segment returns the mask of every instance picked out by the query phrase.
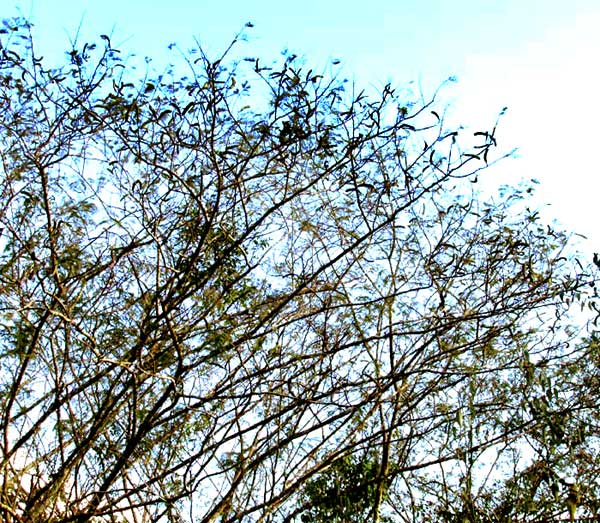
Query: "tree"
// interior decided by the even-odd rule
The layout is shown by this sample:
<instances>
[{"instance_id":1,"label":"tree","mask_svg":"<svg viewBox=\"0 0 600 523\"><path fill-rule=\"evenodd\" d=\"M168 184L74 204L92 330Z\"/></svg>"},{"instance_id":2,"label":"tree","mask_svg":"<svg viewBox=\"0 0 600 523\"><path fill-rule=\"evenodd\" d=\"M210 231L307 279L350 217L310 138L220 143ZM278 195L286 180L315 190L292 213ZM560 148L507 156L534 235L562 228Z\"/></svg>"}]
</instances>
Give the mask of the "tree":
<instances>
[{"instance_id":1,"label":"tree","mask_svg":"<svg viewBox=\"0 0 600 523\"><path fill-rule=\"evenodd\" d=\"M299 508L295 511L294 516L300 516L300 520L304 522L354 522L371 521L379 519L380 515L375 511L383 499L387 490L387 478L381 478L379 462L376 455L367 455L358 456L351 455L335 460L325 474L320 474L308 481L302 488L302 499Z\"/></svg>"},{"instance_id":2,"label":"tree","mask_svg":"<svg viewBox=\"0 0 600 523\"><path fill-rule=\"evenodd\" d=\"M577 275L567 251L568 235L543 225L525 202L531 187L507 188L498 201L482 200L474 189L496 146L496 128L470 137L446 128L433 103L411 104L386 85L378 96L351 93L347 83L331 73L317 74L289 54L269 66L254 56L227 62L233 50L214 60L197 47L162 74L138 73L108 39L72 47L65 65L50 68L35 50L29 22L7 20L0 35L1 224L0 295L2 325L0 513L6 522L273 521L294 518L318 479L333 469L368 470L368 517L416 518L436 479L427 476L433 468L458 466L468 480L473 459L494 448L516 449L539 424L536 417L523 414L523 401L533 386L528 374L546 361L568 362L564 344L572 335L561 327L569 301L584 299L585 276Z\"/></svg>"},{"instance_id":3,"label":"tree","mask_svg":"<svg viewBox=\"0 0 600 523\"><path fill-rule=\"evenodd\" d=\"M528 418L532 423L525 436L526 446L520 449L501 449L494 458L488 453L479 460L480 469L484 460L495 463L493 469L501 469L500 465L504 464L506 472L500 477L487 476L472 493L470 506L472 514L471 521L491 522L568 520L576 516L593 520L599 519L600 486L598 482L599 445L598 418L598 342L595 334L568 348L568 357L542 360L523 369L526 374L527 393L523 395L519 416ZM445 489L443 500L437 507L437 513L431 516L438 521L441 514L448 521L458 521L464 509L464 503L460 503L461 490ZM449 507L462 507L452 512ZM592 308L598 308L593 300Z\"/></svg>"}]
</instances>

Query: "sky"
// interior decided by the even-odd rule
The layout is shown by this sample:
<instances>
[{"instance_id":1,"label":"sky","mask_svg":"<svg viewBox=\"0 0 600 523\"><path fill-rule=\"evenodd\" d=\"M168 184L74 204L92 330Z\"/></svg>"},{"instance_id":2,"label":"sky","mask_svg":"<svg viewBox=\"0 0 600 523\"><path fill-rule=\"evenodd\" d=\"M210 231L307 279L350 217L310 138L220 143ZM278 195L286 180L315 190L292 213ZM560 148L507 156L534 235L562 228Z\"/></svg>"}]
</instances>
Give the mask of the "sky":
<instances>
[{"instance_id":1,"label":"sky","mask_svg":"<svg viewBox=\"0 0 600 523\"><path fill-rule=\"evenodd\" d=\"M305 0L298 2L263 0L13 0L13 10L5 9L3 16L22 14L34 23L40 53L59 56L79 30L80 38L97 41L100 34L109 34L114 47L152 57L155 61L166 60L167 44L191 45L196 37L207 51L216 53L224 49L247 21L255 25L248 33L248 53L268 60L277 58L282 50L288 48L319 69L333 59L341 59L345 75L361 85L377 87L389 82L400 87L411 85L429 96L450 76L458 80L441 89L439 101L447 106L449 120L477 130L491 128L503 107L509 107L497 131L502 149L518 148L516 158L503 161L488 173L498 185L515 184L523 177L540 180L535 205L544 207L545 220L557 219L566 229L587 236L588 240L580 245L585 254L600 250L600 234L595 216L599 210L600 168L596 157L600 111L600 59L600 0L373 0L357 2L350 0Z\"/></svg>"}]
</instances>

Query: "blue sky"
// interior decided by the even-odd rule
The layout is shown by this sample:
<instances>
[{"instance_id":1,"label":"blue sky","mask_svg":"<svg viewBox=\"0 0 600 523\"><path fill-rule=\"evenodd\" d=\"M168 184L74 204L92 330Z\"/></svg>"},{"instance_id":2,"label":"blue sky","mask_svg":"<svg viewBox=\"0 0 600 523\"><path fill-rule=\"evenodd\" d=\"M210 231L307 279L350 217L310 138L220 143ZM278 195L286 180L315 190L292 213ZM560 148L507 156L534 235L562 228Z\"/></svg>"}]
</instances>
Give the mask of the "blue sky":
<instances>
[{"instance_id":1,"label":"blue sky","mask_svg":"<svg viewBox=\"0 0 600 523\"><path fill-rule=\"evenodd\" d=\"M159 60L166 59L166 46L173 41L185 47L196 36L209 51L221 51L248 20L256 24L249 34L248 53L269 60L286 47L304 57L318 68L334 57L342 60L346 75L363 85L381 86L387 82L402 86L412 81L429 95L450 75L459 79L442 91L440 102L450 104L450 119L477 129L491 125L504 105L509 108L498 133L506 150L519 147L519 158L503 162L489 174L500 184L515 183L521 177L540 179L538 201L552 204L544 216L556 218L569 229L585 234L591 239L585 251L600 250L600 232L596 232L600 168L596 157L600 111L600 59L600 0L372 0L359 2L331 0L306 0L300 2L201 0L78 0L15 0L12 11L4 9L3 17L21 13L35 22L40 54L61 53L82 22L82 38L96 39L100 33L111 34L114 46Z\"/></svg>"}]
</instances>

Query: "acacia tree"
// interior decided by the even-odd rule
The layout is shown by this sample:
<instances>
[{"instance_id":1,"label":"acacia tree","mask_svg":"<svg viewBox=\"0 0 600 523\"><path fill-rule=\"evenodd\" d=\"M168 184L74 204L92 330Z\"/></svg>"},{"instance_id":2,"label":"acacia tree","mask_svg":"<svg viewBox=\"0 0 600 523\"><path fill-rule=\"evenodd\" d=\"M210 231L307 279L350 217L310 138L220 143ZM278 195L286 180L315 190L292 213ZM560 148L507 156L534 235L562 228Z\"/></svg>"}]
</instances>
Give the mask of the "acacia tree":
<instances>
[{"instance_id":1,"label":"acacia tree","mask_svg":"<svg viewBox=\"0 0 600 523\"><path fill-rule=\"evenodd\" d=\"M441 464L452 464L499 445L514 448L536 421L520 415L523 359L563 358L565 333L558 328L567 299L575 299L582 284L565 256L566 235L541 225L536 214L521 204L530 188L507 189L498 201L480 201L473 187L496 143L495 129L469 138L445 128L432 103L410 104L387 85L377 97L349 93L348 85L334 74L305 69L292 54L267 67L257 57L228 61L228 53L214 60L197 47L162 74L138 73L104 35L99 43L74 46L62 67L48 67L34 49L30 25L24 20L5 21L0 40L1 223L0 296L2 324L0 512L6 522L167 521L268 521L293 519L308 508L305 487L333 468L370 448L368 517L413 517L404 509L427 497L427 484L418 473ZM468 411L474 431L451 429Z\"/></svg>"}]
</instances>

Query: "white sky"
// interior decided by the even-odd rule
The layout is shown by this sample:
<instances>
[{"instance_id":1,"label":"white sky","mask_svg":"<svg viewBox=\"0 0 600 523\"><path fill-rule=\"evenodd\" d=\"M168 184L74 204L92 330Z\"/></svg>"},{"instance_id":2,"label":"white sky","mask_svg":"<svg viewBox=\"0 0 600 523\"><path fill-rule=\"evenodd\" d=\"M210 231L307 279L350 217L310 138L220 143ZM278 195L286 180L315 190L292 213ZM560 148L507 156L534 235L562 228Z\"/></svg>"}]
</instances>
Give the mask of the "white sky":
<instances>
[{"instance_id":1,"label":"white sky","mask_svg":"<svg viewBox=\"0 0 600 523\"><path fill-rule=\"evenodd\" d=\"M506 150L519 147L519 159L506 161L490 173L501 184L514 183L522 176L541 180L537 201L552 204L544 216L557 219L569 229L589 236L590 242L582 246L588 253L600 249L600 236L595 223L600 172L595 156L600 116L599 88L600 68L600 0L368 0L305 0L301 2L262 0L13 0L13 13L5 9L4 17L20 12L32 19L38 31L38 50L45 55L61 52L82 21L82 36L96 40L100 33L113 34L113 44L127 51L162 59L168 43L189 44L195 36L210 50L221 50L248 20L256 24L250 33L248 53L268 60L287 47L318 68L332 57L343 59L344 71L360 84L380 86L390 80L401 87L414 79L425 93L432 93L444 79L455 75L459 81L443 90L441 103L451 103L451 121L479 129L489 128L504 105L509 109L499 128L499 139Z\"/></svg>"}]
</instances>

